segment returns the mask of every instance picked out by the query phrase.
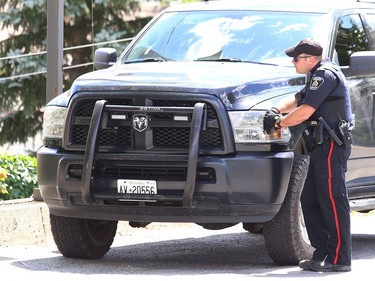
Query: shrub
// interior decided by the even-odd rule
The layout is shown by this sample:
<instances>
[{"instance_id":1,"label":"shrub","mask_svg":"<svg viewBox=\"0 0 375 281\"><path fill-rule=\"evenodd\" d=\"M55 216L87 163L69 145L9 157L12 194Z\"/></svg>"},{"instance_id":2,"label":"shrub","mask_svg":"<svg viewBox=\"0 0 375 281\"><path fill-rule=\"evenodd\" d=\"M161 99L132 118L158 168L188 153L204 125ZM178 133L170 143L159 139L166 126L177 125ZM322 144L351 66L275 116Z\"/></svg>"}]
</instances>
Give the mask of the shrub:
<instances>
[{"instance_id":1,"label":"shrub","mask_svg":"<svg viewBox=\"0 0 375 281\"><path fill-rule=\"evenodd\" d=\"M7 194L8 194L7 187L7 183L6 185L5 181L7 177L7 171L0 166L0 198L1 198Z\"/></svg>"},{"instance_id":2,"label":"shrub","mask_svg":"<svg viewBox=\"0 0 375 281\"><path fill-rule=\"evenodd\" d=\"M23 155L16 155L0 154L0 200L4 200L26 198L30 197L33 193L33 189L37 186L37 165L36 158L31 156Z\"/></svg>"}]
</instances>

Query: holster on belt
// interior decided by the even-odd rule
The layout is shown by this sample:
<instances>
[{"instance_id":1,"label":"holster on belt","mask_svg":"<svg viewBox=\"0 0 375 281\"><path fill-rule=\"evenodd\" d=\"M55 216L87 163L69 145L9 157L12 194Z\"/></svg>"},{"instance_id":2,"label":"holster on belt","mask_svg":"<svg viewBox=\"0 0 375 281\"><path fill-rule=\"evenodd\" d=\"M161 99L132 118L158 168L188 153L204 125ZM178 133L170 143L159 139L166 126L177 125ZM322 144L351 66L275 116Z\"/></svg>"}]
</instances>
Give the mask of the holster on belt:
<instances>
[{"instance_id":1,"label":"holster on belt","mask_svg":"<svg viewBox=\"0 0 375 281\"><path fill-rule=\"evenodd\" d=\"M309 126L305 128L302 134L302 136L305 142L307 150L310 152L314 149L315 145L315 143L313 137L313 130L311 126Z\"/></svg>"},{"instance_id":2,"label":"holster on belt","mask_svg":"<svg viewBox=\"0 0 375 281\"><path fill-rule=\"evenodd\" d=\"M323 122L318 122L316 126L313 131L313 137L314 143L319 145L323 143L325 140L323 132L324 131L324 127L322 123Z\"/></svg>"},{"instance_id":3,"label":"holster on belt","mask_svg":"<svg viewBox=\"0 0 375 281\"><path fill-rule=\"evenodd\" d=\"M326 122L321 116L318 121L310 121L305 129L304 138L307 144L311 146L320 145L330 138L335 141L338 145L342 145L343 143L336 133Z\"/></svg>"}]
</instances>

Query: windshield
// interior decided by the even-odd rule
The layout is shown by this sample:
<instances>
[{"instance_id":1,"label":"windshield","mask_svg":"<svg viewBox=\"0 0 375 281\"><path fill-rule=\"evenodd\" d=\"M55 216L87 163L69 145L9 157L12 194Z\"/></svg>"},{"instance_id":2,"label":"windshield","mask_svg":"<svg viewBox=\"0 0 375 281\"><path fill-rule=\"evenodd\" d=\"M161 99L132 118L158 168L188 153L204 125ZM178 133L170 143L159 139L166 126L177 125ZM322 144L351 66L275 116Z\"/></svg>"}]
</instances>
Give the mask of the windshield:
<instances>
[{"instance_id":1,"label":"windshield","mask_svg":"<svg viewBox=\"0 0 375 281\"><path fill-rule=\"evenodd\" d=\"M172 12L163 14L133 46L124 59L125 64L143 61L171 61L214 60L220 60L278 64L290 66L290 59L285 55L284 50L294 45L303 38L309 37L317 39L317 35L322 33L322 14L249 11L191 11L189 12Z\"/></svg>"}]
</instances>

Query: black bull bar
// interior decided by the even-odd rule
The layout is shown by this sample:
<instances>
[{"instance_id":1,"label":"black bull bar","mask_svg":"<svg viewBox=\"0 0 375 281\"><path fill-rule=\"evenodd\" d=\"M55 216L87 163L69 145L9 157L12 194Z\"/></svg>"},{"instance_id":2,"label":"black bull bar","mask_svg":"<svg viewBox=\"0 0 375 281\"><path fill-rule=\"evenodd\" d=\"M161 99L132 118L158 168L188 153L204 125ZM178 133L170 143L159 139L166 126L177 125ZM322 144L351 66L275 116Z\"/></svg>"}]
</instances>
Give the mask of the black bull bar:
<instances>
[{"instance_id":1,"label":"black bull bar","mask_svg":"<svg viewBox=\"0 0 375 281\"><path fill-rule=\"evenodd\" d=\"M199 147L199 142L201 130L206 130L207 118L207 108L205 103L198 102L192 107L166 107L142 106L108 105L106 100L98 100L95 104L88 133L83 165L81 192L85 203L91 205L95 205L95 200L92 196L91 192L92 180L92 175L94 167L94 161L98 152L98 137L101 127L106 126L106 121L103 112L125 112L148 113L157 112L188 114L192 114L188 156L177 156L179 160L183 159L188 162L187 167L187 174L186 183L182 199L175 196L157 195L121 195L121 199L144 200L163 200L182 201L183 207L192 207L195 187L197 166Z\"/></svg>"}]
</instances>

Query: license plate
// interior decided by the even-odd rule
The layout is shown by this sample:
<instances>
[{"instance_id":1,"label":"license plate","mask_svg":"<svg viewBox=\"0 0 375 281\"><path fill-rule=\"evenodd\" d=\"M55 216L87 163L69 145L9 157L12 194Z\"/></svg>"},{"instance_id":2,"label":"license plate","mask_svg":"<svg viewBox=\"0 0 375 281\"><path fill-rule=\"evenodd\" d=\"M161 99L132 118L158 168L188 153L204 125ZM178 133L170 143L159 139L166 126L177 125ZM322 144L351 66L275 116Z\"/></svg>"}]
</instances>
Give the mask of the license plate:
<instances>
[{"instance_id":1,"label":"license plate","mask_svg":"<svg viewBox=\"0 0 375 281\"><path fill-rule=\"evenodd\" d=\"M156 181L152 180L136 180L122 179L118 179L117 182L117 187L118 193L127 194L157 194L157 185Z\"/></svg>"}]
</instances>

